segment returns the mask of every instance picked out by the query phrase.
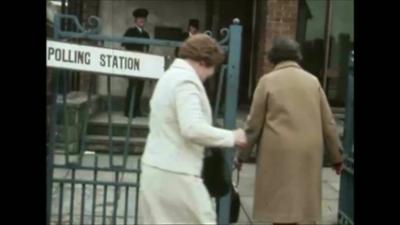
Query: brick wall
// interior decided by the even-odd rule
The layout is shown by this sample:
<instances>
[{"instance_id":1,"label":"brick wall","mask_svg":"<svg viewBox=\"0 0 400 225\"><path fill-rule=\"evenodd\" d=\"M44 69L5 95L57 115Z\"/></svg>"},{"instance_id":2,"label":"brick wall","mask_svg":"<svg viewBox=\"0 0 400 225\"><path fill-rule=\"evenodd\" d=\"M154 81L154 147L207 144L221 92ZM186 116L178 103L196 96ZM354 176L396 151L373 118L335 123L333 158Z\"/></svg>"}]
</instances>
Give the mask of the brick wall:
<instances>
[{"instance_id":1,"label":"brick wall","mask_svg":"<svg viewBox=\"0 0 400 225\"><path fill-rule=\"evenodd\" d=\"M288 36L294 38L296 37L297 20L298 10L298 0L267 0L266 3L267 11L263 24L264 28L264 32L260 32L260 39L259 43L260 51L258 59L257 74L257 80L263 75L271 71L273 67L269 62L267 58L267 54L272 45L273 39L278 36Z\"/></svg>"}]
</instances>

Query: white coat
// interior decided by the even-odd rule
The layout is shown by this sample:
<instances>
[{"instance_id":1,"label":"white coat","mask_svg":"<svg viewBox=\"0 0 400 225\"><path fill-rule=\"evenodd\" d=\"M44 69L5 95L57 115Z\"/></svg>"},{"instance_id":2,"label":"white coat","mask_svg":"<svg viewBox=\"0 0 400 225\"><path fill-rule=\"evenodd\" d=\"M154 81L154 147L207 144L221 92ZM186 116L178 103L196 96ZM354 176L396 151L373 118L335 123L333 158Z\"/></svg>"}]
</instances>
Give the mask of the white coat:
<instances>
[{"instance_id":1,"label":"white coat","mask_svg":"<svg viewBox=\"0 0 400 225\"><path fill-rule=\"evenodd\" d=\"M150 102L150 115L149 126L150 130L142 159L143 169L140 191L141 216L144 223L158 224L162 223L167 224L211 224L216 223L215 211L212 207L211 199L200 177L203 161L205 146L234 147L234 132L218 128L212 126L212 115L209 101L203 84L191 65L183 59L176 59L170 67L160 79L157 84Z\"/></svg>"}]
</instances>

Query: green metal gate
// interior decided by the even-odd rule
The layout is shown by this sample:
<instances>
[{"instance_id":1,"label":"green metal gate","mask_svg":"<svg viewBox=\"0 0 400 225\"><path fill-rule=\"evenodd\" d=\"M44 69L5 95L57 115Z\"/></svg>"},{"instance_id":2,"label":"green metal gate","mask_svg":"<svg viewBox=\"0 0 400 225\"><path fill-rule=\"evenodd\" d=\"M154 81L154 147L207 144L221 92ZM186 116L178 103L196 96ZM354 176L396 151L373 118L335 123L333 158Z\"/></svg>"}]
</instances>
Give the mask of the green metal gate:
<instances>
[{"instance_id":1,"label":"green metal gate","mask_svg":"<svg viewBox=\"0 0 400 225\"><path fill-rule=\"evenodd\" d=\"M47 224L138 224L138 202L140 179L140 160L128 154L129 142L131 135L132 113L135 98L131 98L128 121L126 125L125 143L122 155L116 154L113 142L113 126L111 114L112 109L111 82L111 75L107 75L107 102L108 124L108 154L104 155L92 154L86 151L88 121L90 116L90 106L93 100L93 86L97 75L92 75L86 96L87 102L79 113L79 120L71 119L74 110L69 106L67 98L67 77L71 75L69 70L53 69L53 95L51 115L50 141L47 147ZM236 125L237 100L241 46L241 36L242 28L237 18L230 27L221 29L220 33L226 36L218 42L228 54L227 64L222 66L221 73L227 87L225 95L230 97L225 99L224 120L224 127L234 129ZM81 39L94 41L100 44L105 42L132 43L152 45L177 48L182 42L164 40L120 37L114 37L98 34L101 26L101 21L96 17L89 17L90 29L86 30L79 22L76 16L72 15L56 14L54 21L54 40L60 40ZM220 199L220 216L218 220L219 224L228 224L229 219L230 199L229 194ZM227 162L226 174L230 177L234 154L234 151L224 151ZM65 30L61 29L62 20L68 20L74 24L76 31ZM57 151L56 143L59 138L63 143L64 151ZM62 137L57 136L57 127L62 127ZM71 148L70 141L74 137L75 145ZM132 91L134 96L135 86ZM219 99L216 104L219 106ZM208 35L213 35L208 31ZM226 77L222 75L226 72ZM218 106L215 111L218 112ZM221 86L218 91L222 90Z\"/></svg>"},{"instance_id":2,"label":"green metal gate","mask_svg":"<svg viewBox=\"0 0 400 225\"><path fill-rule=\"evenodd\" d=\"M344 225L354 225L354 144L353 140L354 126L354 63L354 51L352 51L350 56L349 65L349 71L347 83L347 89L346 110L344 132L344 139L343 143L345 156L345 169L341 176L340 192L339 201L339 214L338 216L339 224Z\"/></svg>"}]
</instances>

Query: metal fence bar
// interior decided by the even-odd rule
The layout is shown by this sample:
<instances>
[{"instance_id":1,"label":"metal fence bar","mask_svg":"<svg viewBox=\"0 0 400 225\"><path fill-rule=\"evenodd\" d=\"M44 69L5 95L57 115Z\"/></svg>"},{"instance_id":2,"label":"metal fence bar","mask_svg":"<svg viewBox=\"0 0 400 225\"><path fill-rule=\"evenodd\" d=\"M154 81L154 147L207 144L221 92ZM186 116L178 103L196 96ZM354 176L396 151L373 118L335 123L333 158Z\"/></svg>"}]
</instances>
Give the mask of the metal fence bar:
<instances>
[{"instance_id":1,"label":"metal fence bar","mask_svg":"<svg viewBox=\"0 0 400 225\"><path fill-rule=\"evenodd\" d=\"M229 45L228 60L227 75L226 84L227 86L225 95L230 97L225 99L225 106L224 127L228 129L232 129L236 128L236 121L237 105L239 81L240 65L241 47L242 27L238 23L238 19L234 19L234 24L230 25L230 32ZM218 224L229 224L230 213L231 197L231 189L225 196L218 199L220 203L219 206ZM228 151L224 151L224 156L226 164L225 171L225 175L230 179L232 175L233 162L234 154L234 148Z\"/></svg>"},{"instance_id":2,"label":"metal fence bar","mask_svg":"<svg viewBox=\"0 0 400 225\"><path fill-rule=\"evenodd\" d=\"M88 91L87 96L87 104L86 109L84 114L83 125L82 132L81 130L80 146L79 151L80 149L79 164L80 165L82 165L82 161L85 150L86 141L87 135L87 130L91 104L92 104L92 92L94 80L94 76L93 76L90 78Z\"/></svg>"},{"instance_id":3,"label":"metal fence bar","mask_svg":"<svg viewBox=\"0 0 400 225\"><path fill-rule=\"evenodd\" d=\"M223 65L222 65L220 70L218 84L216 100L215 104L214 113L214 120L213 118L214 124L217 120L219 111L221 102L221 99L222 89L225 77L225 73L227 68L227 65L225 64Z\"/></svg>"},{"instance_id":4,"label":"metal fence bar","mask_svg":"<svg viewBox=\"0 0 400 225\"><path fill-rule=\"evenodd\" d=\"M94 173L93 188L92 211L92 225L95 225L95 221L96 207L97 189L97 185L98 169L98 157L96 154L95 158L94 167Z\"/></svg>"},{"instance_id":5,"label":"metal fence bar","mask_svg":"<svg viewBox=\"0 0 400 225\"><path fill-rule=\"evenodd\" d=\"M50 135L50 144L48 149L46 175L47 175L46 179L47 183L47 201L46 210L47 214L46 219L47 224L50 224L52 208L51 206L52 204L52 199L53 183L52 178L53 180L53 172L54 156L54 152L55 144L57 115L58 110L57 99L57 95L59 87L59 71L57 70L54 76L53 83L54 87L53 89L52 110L51 122Z\"/></svg>"},{"instance_id":6,"label":"metal fence bar","mask_svg":"<svg viewBox=\"0 0 400 225\"><path fill-rule=\"evenodd\" d=\"M127 123L126 138L124 147L123 160L123 167L126 168L128 154L128 150L130 141L130 134L132 123L132 119L133 107L135 103L135 95L137 90L137 86L135 83L132 88L131 96L130 101L129 108L128 125ZM140 104L140 102L139 102L135 104Z\"/></svg>"},{"instance_id":7,"label":"metal fence bar","mask_svg":"<svg viewBox=\"0 0 400 225\"><path fill-rule=\"evenodd\" d=\"M346 155L352 157L353 134L353 120L354 116L353 112L354 92L354 85L353 58L353 53L350 54L349 64L350 70L349 68L349 73L347 77L347 89L346 104L346 108L344 138L344 146Z\"/></svg>"},{"instance_id":8,"label":"metal fence bar","mask_svg":"<svg viewBox=\"0 0 400 225\"><path fill-rule=\"evenodd\" d=\"M140 180L141 172L140 172L137 174L136 181L136 193L135 210L135 217L134 219L135 225L139 224L138 223L138 216L139 200L139 196ZM141 161L139 158L137 168L139 171L141 170Z\"/></svg>"},{"instance_id":9,"label":"metal fence bar","mask_svg":"<svg viewBox=\"0 0 400 225\"><path fill-rule=\"evenodd\" d=\"M124 186L137 187L138 185L136 183L122 182L117 183L117 184L112 181L99 181L83 180L76 180L76 179L73 181L69 181L72 183L79 184L96 185L118 186L117 187ZM65 182L67 181L65 179L57 178L53 178L54 183Z\"/></svg>"},{"instance_id":10,"label":"metal fence bar","mask_svg":"<svg viewBox=\"0 0 400 225\"><path fill-rule=\"evenodd\" d=\"M83 225L84 223L85 209L84 211L85 207L85 196L86 188L86 184L82 184L81 200L81 210L80 214L81 214L80 224L82 224Z\"/></svg>"},{"instance_id":11,"label":"metal fence bar","mask_svg":"<svg viewBox=\"0 0 400 225\"><path fill-rule=\"evenodd\" d=\"M126 169L122 167L118 166L117 166L113 168L105 167L98 167L97 170L100 171L109 172L113 172L117 171L122 172L136 173L140 171L137 169ZM77 170L91 170L95 169L93 167L85 166L79 166L75 164L63 165L59 164L55 164L53 168L60 169L70 169L74 168Z\"/></svg>"},{"instance_id":12,"label":"metal fence bar","mask_svg":"<svg viewBox=\"0 0 400 225\"><path fill-rule=\"evenodd\" d=\"M108 187L105 183L103 190L104 190L103 201L103 211L102 220L102 224L106 224L105 222L106 216L107 212L106 214L107 198L107 191Z\"/></svg>"},{"instance_id":13,"label":"metal fence bar","mask_svg":"<svg viewBox=\"0 0 400 225\"><path fill-rule=\"evenodd\" d=\"M114 166L113 156L114 150L112 136L113 138L112 114L111 116L112 104L111 99L112 101L111 94L111 77L109 76L107 76L107 107L108 121L109 125L108 127L109 145L109 164L111 168Z\"/></svg>"},{"instance_id":14,"label":"metal fence bar","mask_svg":"<svg viewBox=\"0 0 400 225\"><path fill-rule=\"evenodd\" d=\"M58 224L62 224L62 218L63 208L63 204L64 188L64 183L62 182L61 181L59 185L60 187L60 194L58 214Z\"/></svg>"},{"instance_id":15,"label":"metal fence bar","mask_svg":"<svg viewBox=\"0 0 400 225\"><path fill-rule=\"evenodd\" d=\"M344 214L344 212L339 210L339 224L344 225L354 225L354 221L347 216L345 212Z\"/></svg>"},{"instance_id":16,"label":"metal fence bar","mask_svg":"<svg viewBox=\"0 0 400 225\"><path fill-rule=\"evenodd\" d=\"M148 45L159 46L172 47L176 48L181 46L182 42L165 40L149 38L149 39L145 38L123 37L115 37L104 35L95 34L79 33L74 32L62 31L59 35L64 38L82 38L97 41L104 41L122 43L132 43ZM224 51L228 51L228 46L224 45L221 45L221 47Z\"/></svg>"},{"instance_id":17,"label":"metal fence bar","mask_svg":"<svg viewBox=\"0 0 400 225\"><path fill-rule=\"evenodd\" d=\"M344 130L344 148L345 158L344 163L345 169L341 177L340 187L339 206L338 221L340 225L354 225L354 210L353 212L354 202L353 196L354 188L354 163L353 152L354 118L354 62L354 52L352 51L349 58L349 72L347 78L347 87L346 106Z\"/></svg>"},{"instance_id":18,"label":"metal fence bar","mask_svg":"<svg viewBox=\"0 0 400 225\"><path fill-rule=\"evenodd\" d=\"M63 133L64 142L63 140L64 146L65 156L65 164L69 164L70 162L70 153L68 149L69 147L69 115L67 104L67 76L66 71L63 70L62 72L63 88L62 98L63 106L63 116L64 120Z\"/></svg>"},{"instance_id":19,"label":"metal fence bar","mask_svg":"<svg viewBox=\"0 0 400 225\"><path fill-rule=\"evenodd\" d=\"M119 190L120 186L114 186L114 198L113 211L112 220L112 224L116 224L116 219L118 206L119 194ZM115 183L118 184L119 182L119 172L116 172Z\"/></svg>"},{"instance_id":20,"label":"metal fence bar","mask_svg":"<svg viewBox=\"0 0 400 225\"><path fill-rule=\"evenodd\" d=\"M128 209L129 203L128 201L129 197L128 199L129 193L129 186L125 186L125 203L124 218L124 225L127 225Z\"/></svg>"},{"instance_id":21,"label":"metal fence bar","mask_svg":"<svg viewBox=\"0 0 400 225\"><path fill-rule=\"evenodd\" d=\"M75 177L76 173L75 169L72 169L71 182L71 188L70 205L70 225L74 224L73 223L74 204L75 194Z\"/></svg>"},{"instance_id":22,"label":"metal fence bar","mask_svg":"<svg viewBox=\"0 0 400 225\"><path fill-rule=\"evenodd\" d=\"M134 43L139 44L160 46L175 47L180 47L182 43L181 41L174 41L157 39L149 38L150 39L145 38L123 37L117 37L106 35L102 35L98 33L100 29L101 23L99 19L94 17L90 19L96 20L96 26L91 30L85 30L79 23L78 19L74 15L56 14L54 20L55 28L59 23L60 18L70 19L76 24L79 29L79 32L64 31L59 28L56 31L59 38L72 38L87 39L97 41L103 41L123 43ZM228 46L224 44L229 41L228 36L230 36L230 30L226 29L221 29L220 33L225 33L225 37L219 43L224 51L228 51Z\"/></svg>"}]
</instances>

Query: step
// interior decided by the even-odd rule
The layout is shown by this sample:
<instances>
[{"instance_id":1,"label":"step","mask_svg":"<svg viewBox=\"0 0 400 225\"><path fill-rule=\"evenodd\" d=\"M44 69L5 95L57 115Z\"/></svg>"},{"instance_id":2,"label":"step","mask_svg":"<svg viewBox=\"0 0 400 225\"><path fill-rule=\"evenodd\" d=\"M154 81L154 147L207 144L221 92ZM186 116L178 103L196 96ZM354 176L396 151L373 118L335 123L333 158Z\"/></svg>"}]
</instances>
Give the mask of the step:
<instances>
[{"instance_id":1,"label":"step","mask_svg":"<svg viewBox=\"0 0 400 225\"><path fill-rule=\"evenodd\" d=\"M108 137L109 131L109 120L107 112L101 112L92 117L89 122L88 127L87 133L90 135L107 135ZM128 126L128 118L123 115L123 112L111 112L112 130L112 136L120 136L124 137L126 134ZM144 117L136 117L138 118L133 118L130 127L130 132L132 137L146 137L149 131L148 124L148 118Z\"/></svg>"},{"instance_id":2,"label":"step","mask_svg":"<svg viewBox=\"0 0 400 225\"><path fill-rule=\"evenodd\" d=\"M336 114L336 113L340 114L344 114L345 112L345 108L343 107L332 107L332 112Z\"/></svg>"},{"instance_id":3,"label":"step","mask_svg":"<svg viewBox=\"0 0 400 225\"><path fill-rule=\"evenodd\" d=\"M344 120L345 118L345 114L334 114L335 119L338 120Z\"/></svg>"},{"instance_id":4,"label":"step","mask_svg":"<svg viewBox=\"0 0 400 225\"><path fill-rule=\"evenodd\" d=\"M123 111L125 107L126 101L125 96L111 96L111 105L112 111ZM146 90L144 90L143 94L140 101L141 109L144 113L148 114L149 112L149 104L150 98L147 93L146 95ZM108 100L109 100L107 95L99 95L100 100L99 109L102 111L106 111L108 107L109 103ZM147 89L147 87L143 88Z\"/></svg>"},{"instance_id":5,"label":"step","mask_svg":"<svg viewBox=\"0 0 400 225\"><path fill-rule=\"evenodd\" d=\"M106 135L86 135L85 151L105 152L108 153L110 148L109 147L109 137ZM141 154L143 151L146 142L146 138L132 138L132 136L129 140L128 153L132 154ZM123 153L124 151L126 137L121 137L113 136L112 141L113 145L114 153ZM71 142L67 145L69 153L78 153L79 145L81 143L75 142ZM61 151L65 151L65 143L60 141L55 143L55 148Z\"/></svg>"},{"instance_id":6,"label":"step","mask_svg":"<svg viewBox=\"0 0 400 225\"><path fill-rule=\"evenodd\" d=\"M86 149L91 151L100 152L109 152L109 137L106 135L88 135L87 138L86 145ZM130 138L129 140L128 153L139 154L143 152L146 141L146 138L141 137L137 137L135 138ZM113 145L114 153L123 153L124 151L126 138L124 137L113 136L112 141Z\"/></svg>"},{"instance_id":7,"label":"step","mask_svg":"<svg viewBox=\"0 0 400 225\"><path fill-rule=\"evenodd\" d=\"M66 145L62 142L56 142L55 145L55 149L57 149L57 151L61 152L65 152L65 151L67 147L67 151L71 154L78 153L79 151L78 152L79 146L78 148L79 144L76 142L74 143L70 142L70 143Z\"/></svg>"}]
</instances>

